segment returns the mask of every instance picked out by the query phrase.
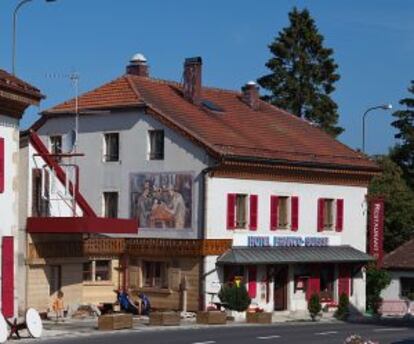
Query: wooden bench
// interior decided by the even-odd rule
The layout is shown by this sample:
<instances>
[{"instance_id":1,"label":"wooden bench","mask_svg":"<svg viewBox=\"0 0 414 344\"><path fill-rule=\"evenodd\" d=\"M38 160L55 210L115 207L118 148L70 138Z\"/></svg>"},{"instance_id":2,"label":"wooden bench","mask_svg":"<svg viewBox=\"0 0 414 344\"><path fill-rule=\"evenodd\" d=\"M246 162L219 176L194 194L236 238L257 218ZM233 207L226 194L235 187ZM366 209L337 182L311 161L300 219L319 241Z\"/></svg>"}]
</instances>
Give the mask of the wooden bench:
<instances>
[{"instance_id":1,"label":"wooden bench","mask_svg":"<svg viewBox=\"0 0 414 344\"><path fill-rule=\"evenodd\" d=\"M108 330L131 329L133 326L132 314L120 313L114 313L116 314L111 314L103 315L98 318L98 329L101 330Z\"/></svg>"}]
</instances>

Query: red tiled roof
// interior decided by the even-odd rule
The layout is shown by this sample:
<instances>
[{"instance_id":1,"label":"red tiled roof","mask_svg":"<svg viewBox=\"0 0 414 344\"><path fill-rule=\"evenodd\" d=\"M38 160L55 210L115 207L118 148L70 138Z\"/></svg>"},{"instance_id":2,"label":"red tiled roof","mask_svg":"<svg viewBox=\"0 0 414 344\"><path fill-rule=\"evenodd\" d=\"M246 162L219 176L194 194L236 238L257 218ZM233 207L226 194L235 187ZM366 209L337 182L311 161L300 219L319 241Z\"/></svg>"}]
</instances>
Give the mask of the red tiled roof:
<instances>
[{"instance_id":1,"label":"red tiled roof","mask_svg":"<svg viewBox=\"0 0 414 344\"><path fill-rule=\"evenodd\" d=\"M131 84L125 76L114 80L96 89L85 93L78 98L79 103L78 106L80 110L109 108L116 107L121 107L136 106L140 101L139 97L133 89ZM47 113L74 112L75 110L75 99L73 98L54 107L46 111Z\"/></svg>"},{"instance_id":2,"label":"red tiled roof","mask_svg":"<svg viewBox=\"0 0 414 344\"><path fill-rule=\"evenodd\" d=\"M202 107L194 105L183 98L180 84L173 82L132 75L125 75L115 80L81 96L79 100L81 110L129 106L145 105L167 123L180 130L219 156L258 160L270 160L301 164L330 165L361 169L378 170L377 165L362 154L352 150L309 123L287 112L261 101L258 110L253 110L241 100L241 93L232 91L203 87L202 98L210 101L223 108L224 112L214 112ZM54 115L74 110L74 99L44 111L44 115Z\"/></svg>"},{"instance_id":3,"label":"red tiled roof","mask_svg":"<svg viewBox=\"0 0 414 344\"><path fill-rule=\"evenodd\" d=\"M402 269L400 270L414 269L414 239L412 239L403 244L391 252L386 255L383 260L383 264L384 268L391 269Z\"/></svg>"},{"instance_id":4,"label":"red tiled roof","mask_svg":"<svg viewBox=\"0 0 414 344\"><path fill-rule=\"evenodd\" d=\"M12 75L5 71L0 69L0 89L7 89L18 93L23 94L31 98L36 102L41 101L39 100L45 97L40 93L40 90L24 81Z\"/></svg>"}]
</instances>

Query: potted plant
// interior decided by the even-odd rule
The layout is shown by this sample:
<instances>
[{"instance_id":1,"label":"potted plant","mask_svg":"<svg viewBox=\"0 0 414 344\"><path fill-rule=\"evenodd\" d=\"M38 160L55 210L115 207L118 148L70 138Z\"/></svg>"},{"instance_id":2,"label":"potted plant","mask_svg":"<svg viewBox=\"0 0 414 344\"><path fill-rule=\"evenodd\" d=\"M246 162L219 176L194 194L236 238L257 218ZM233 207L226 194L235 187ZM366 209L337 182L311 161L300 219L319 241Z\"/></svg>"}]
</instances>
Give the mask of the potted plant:
<instances>
[{"instance_id":1,"label":"potted plant","mask_svg":"<svg viewBox=\"0 0 414 344\"><path fill-rule=\"evenodd\" d=\"M348 318L349 314L349 298L347 294L345 293L343 293L340 295L338 307L334 315L337 319L341 320L345 320Z\"/></svg>"},{"instance_id":2,"label":"potted plant","mask_svg":"<svg viewBox=\"0 0 414 344\"><path fill-rule=\"evenodd\" d=\"M312 294L308 302L308 310L310 314L312 321L316 321L318 316L320 316L321 310L322 309L320 299L318 294L317 293L313 293L315 294Z\"/></svg>"},{"instance_id":3,"label":"potted plant","mask_svg":"<svg viewBox=\"0 0 414 344\"><path fill-rule=\"evenodd\" d=\"M240 283L232 283L223 285L218 295L221 301L225 306L229 310L236 314L233 316L243 317L251 302L251 300L249 296L246 288L244 284Z\"/></svg>"}]
</instances>

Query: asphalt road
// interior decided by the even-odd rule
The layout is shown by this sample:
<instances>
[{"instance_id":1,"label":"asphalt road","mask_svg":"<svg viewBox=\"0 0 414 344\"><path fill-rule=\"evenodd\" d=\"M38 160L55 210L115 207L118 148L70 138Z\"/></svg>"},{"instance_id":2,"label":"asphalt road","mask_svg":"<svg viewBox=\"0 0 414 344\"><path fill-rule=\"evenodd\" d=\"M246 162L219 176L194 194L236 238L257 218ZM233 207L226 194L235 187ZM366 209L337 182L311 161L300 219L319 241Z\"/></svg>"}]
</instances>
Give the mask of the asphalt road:
<instances>
[{"instance_id":1,"label":"asphalt road","mask_svg":"<svg viewBox=\"0 0 414 344\"><path fill-rule=\"evenodd\" d=\"M377 341L381 344L403 344L414 343L414 327L397 327L361 324L314 324L297 325L290 324L277 325L251 326L238 327L234 326L222 327L211 327L199 329L168 329L156 331L142 331L111 333L110 334L73 338L64 338L47 340L47 343L74 344L133 344L233 344L257 343L261 344L274 343L278 344L287 343L291 344L302 343L316 343L320 344L329 343L338 343L342 344L347 336L353 334L359 334L365 338Z\"/></svg>"}]
</instances>

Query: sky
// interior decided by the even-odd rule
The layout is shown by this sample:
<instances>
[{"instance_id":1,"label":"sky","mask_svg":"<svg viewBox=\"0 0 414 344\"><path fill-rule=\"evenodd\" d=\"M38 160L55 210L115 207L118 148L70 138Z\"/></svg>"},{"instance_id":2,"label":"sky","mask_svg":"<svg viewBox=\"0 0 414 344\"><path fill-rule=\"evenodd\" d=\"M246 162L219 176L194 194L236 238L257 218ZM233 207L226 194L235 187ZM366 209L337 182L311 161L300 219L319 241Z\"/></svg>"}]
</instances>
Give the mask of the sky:
<instances>
[{"instance_id":1,"label":"sky","mask_svg":"<svg viewBox=\"0 0 414 344\"><path fill-rule=\"evenodd\" d=\"M333 49L341 77L332 96L339 106L340 124L346 130L338 139L353 148L361 148L362 136L362 114L371 106L390 103L396 108L400 108L398 103L401 98L408 96L407 88L414 77L413 69L414 53L414 1L398 0L331 1L327 0L300 1L274 0L174 0L57 0L51 3L41 0L33 0L23 6L18 13L17 26L16 75L41 89L46 98L39 107L31 107L26 113L21 123L22 128L27 128L38 118L39 112L74 96L74 90L68 76L75 71L80 75L79 87L81 93L99 86L123 74L130 57L137 52L143 53L148 60L151 76L164 79L181 80L183 62L186 57L203 56L203 81L204 85L233 89L238 89L249 80L254 80L268 72L264 64L270 57L268 45L288 23L288 12L295 6L309 9L325 39L325 46ZM367 119L366 151L370 154L386 153L395 143L391 111L378 110L370 113ZM12 54L12 14L18 0L0 0L0 68L10 71Z\"/></svg>"}]
</instances>

